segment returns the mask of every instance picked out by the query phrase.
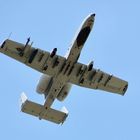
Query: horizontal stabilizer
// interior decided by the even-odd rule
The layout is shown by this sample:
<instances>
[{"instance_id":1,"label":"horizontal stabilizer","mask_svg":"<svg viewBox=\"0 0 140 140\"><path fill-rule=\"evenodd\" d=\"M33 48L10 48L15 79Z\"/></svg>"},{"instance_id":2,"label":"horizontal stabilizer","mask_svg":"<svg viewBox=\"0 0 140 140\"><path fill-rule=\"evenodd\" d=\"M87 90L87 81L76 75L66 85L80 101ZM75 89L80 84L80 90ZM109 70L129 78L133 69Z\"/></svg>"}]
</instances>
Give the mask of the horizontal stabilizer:
<instances>
[{"instance_id":1,"label":"horizontal stabilizer","mask_svg":"<svg viewBox=\"0 0 140 140\"><path fill-rule=\"evenodd\" d=\"M21 97L21 111L28 114L38 117L39 117L39 116L41 112L44 107L44 106L28 100L26 96L24 95L26 94L22 94ZM66 111L65 113L51 108L50 107L47 111L47 112L41 119L47 120L58 124L63 123L68 115Z\"/></svg>"}]
</instances>

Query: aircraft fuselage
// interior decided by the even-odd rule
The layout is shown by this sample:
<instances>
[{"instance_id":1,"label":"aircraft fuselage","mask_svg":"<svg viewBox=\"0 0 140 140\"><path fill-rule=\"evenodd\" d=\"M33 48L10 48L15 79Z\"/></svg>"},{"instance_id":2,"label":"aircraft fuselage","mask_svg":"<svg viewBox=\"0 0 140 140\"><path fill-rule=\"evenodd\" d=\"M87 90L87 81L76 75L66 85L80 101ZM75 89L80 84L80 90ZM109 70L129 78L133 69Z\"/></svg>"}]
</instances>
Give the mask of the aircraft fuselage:
<instances>
[{"instance_id":1,"label":"aircraft fuselage","mask_svg":"<svg viewBox=\"0 0 140 140\"><path fill-rule=\"evenodd\" d=\"M54 100L60 92L65 84L69 81L70 75L74 67L74 66L78 59L80 55L82 49L88 37L93 26L95 14L91 14L93 15L89 15L83 22L81 27L80 28L78 33L74 39L67 57L64 66L62 68L61 72L53 78L54 82L49 92L46 100L44 104L45 109L49 108L52 104ZM43 114L44 116L44 113ZM40 116L41 118L41 115Z\"/></svg>"}]
</instances>

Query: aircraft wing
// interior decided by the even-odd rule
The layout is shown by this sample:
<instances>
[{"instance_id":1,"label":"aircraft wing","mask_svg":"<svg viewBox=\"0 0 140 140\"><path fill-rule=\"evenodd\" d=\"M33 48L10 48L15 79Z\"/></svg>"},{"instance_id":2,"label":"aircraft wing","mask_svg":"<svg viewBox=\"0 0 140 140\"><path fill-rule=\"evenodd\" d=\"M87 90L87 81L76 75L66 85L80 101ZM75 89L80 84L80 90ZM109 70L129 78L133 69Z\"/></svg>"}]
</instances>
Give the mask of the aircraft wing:
<instances>
[{"instance_id":1,"label":"aircraft wing","mask_svg":"<svg viewBox=\"0 0 140 140\"><path fill-rule=\"evenodd\" d=\"M8 40L5 40L1 46L0 51L1 52L23 63L32 68L41 72L42 73L52 76L54 76L60 72L65 64L66 60L67 59L63 57L58 55L53 55L55 56L51 57L51 53L38 49L34 48L30 45L26 44L26 45L7 39ZM76 63L71 71L72 74L69 81L70 82L77 85L93 89L99 89L124 95L125 92L127 88L128 84L127 82L116 77L112 75L110 75L102 71L95 69L88 71L88 69L86 65L80 63ZM21 50L25 50L24 51L23 55L20 54Z\"/></svg>"},{"instance_id":2,"label":"aircraft wing","mask_svg":"<svg viewBox=\"0 0 140 140\"><path fill-rule=\"evenodd\" d=\"M80 86L93 89L98 89L110 92L116 93L122 95L124 95L125 91L126 91L128 86L128 82L127 82L116 77L112 75L106 73L98 69L98 70L93 68L92 70L88 71L88 70L87 66L80 63L77 63L76 65L75 63L75 67L73 71L72 76L70 79L70 82L79 86Z\"/></svg>"},{"instance_id":3,"label":"aircraft wing","mask_svg":"<svg viewBox=\"0 0 140 140\"><path fill-rule=\"evenodd\" d=\"M38 71L45 74L52 76L56 75L59 71L60 72L64 64L65 64L66 58L63 57L55 54L53 57L50 52L44 51L40 49L32 47L31 45L25 44L25 45L12 40L6 39L1 46L0 51L1 52L13 58Z\"/></svg>"}]
</instances>

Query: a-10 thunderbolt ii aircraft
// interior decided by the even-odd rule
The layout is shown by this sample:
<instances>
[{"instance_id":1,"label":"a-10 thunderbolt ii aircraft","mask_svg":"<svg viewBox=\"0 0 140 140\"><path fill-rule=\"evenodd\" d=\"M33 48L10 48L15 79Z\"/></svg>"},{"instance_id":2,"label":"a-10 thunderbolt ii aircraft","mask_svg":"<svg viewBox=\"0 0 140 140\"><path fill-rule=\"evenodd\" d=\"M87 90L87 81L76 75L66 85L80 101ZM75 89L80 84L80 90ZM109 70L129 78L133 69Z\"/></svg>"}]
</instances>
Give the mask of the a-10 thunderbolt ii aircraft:
<instances>
[{"instance_id":1,"label":"a-10 thunderbolt ii aircraft","mask_svg":"<svg viewBox=\"0 0 140 140\"><path fill-rule=\"evenodd\" d=\"M21 111L34 116L39 117L39 119L44 119L58 124L63 123L68 115L68 111L64 107L63 111L59 111L52 108L51 107L56 98L57 99L62 102L66 98L71 88L72 84L92 89L98 89L119 94L124 95L126 91L129 83L116 77L108 74L98 69L93 68L93 60L87 65L78 62L79 57L82 49L90 33L94 23L95 18L95 14L89 14L85 19L82 24L71 45L71 47L65 57L60 56L56 54L58 48L54 48L52 52L43 51L43 50L32 47L32 44L28 44L30 40L29 37L25 45L8 39L4 41L0 48L0 52L13 58L40 72L43 73L36 90L40 94L44 94L45 98L44 106L39 104L28 100L25 94L21 94Z\"/></svg>"}]
</instances>

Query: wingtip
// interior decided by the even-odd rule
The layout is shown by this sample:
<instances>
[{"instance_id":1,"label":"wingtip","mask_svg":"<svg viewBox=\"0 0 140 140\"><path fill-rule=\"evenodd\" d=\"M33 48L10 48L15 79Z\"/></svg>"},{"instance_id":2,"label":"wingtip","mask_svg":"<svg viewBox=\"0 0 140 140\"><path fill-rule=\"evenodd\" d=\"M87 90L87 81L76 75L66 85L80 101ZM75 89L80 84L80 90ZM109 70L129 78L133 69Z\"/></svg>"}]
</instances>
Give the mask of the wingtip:
<instances>
[{"instance_id":1,"label":"wingtip","mask_svg":"<svg viewBox=\"0 0 140 140\"><path fill-rule=\"evenodd\" d=\"M123 96L124 96L128 88L128 82L123 89Z\"/></svg>"}]
</instances>

